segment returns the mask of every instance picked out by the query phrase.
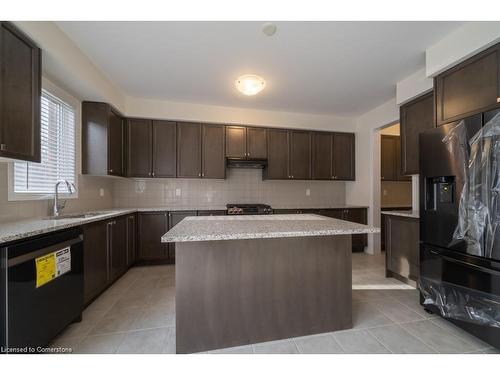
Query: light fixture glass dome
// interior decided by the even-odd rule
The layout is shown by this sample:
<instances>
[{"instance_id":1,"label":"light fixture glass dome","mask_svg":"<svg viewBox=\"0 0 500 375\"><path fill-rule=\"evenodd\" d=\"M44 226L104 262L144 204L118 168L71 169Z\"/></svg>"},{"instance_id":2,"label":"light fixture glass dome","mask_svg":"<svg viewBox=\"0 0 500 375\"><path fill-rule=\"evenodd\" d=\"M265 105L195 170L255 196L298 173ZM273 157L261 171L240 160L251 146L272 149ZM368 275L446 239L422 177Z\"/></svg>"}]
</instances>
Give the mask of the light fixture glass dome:
<instances>
[{"instance_id":1,"label":"light fixture glass dome","mask_svg":"<svg viewBox=\"0 0 500 375\"><path fill-rule=\"evenodd\" d=\"M265 85L264 79L256 75L248 74L239 77L235 83L237 89L243 94L248 96L252 96L257 94L264 89Z\"/></svg>"}]
</instances>

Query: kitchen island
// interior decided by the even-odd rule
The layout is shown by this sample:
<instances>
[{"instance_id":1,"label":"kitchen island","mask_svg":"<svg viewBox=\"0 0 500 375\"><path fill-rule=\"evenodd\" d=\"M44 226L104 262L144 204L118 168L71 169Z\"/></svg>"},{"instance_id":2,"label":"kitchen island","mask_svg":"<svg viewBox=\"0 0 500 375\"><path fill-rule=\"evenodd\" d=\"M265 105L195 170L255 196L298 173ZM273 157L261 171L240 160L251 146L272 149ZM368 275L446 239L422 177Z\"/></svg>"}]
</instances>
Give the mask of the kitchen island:
<instances>
[{"instance_id":1,"label":"kitchen island","mask_svg":"<svg viewBox=\"0 0 500 375\"><path fill-rule=\"evenodd\" d=\"M194 217L186 218L162 237L162 242L176 242L176 349L178 353L189 353L352 328L351 234L374 233L380 230L368 226L317 215L295 215L228 216Z\"/></svg>"}]
</instances>

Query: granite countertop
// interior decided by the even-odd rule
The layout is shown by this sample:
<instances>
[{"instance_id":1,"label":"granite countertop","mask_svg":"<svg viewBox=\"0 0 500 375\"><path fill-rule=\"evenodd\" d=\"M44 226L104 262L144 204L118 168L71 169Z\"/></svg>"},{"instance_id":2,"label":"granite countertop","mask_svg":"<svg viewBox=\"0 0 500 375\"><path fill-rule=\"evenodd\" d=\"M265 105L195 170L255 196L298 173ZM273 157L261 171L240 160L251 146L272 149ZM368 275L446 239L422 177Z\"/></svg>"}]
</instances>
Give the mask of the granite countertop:
<instances>
[{"instance_id":1,"label":"granite countertop","mask_svg":"<svg viewBox=\"0 0 500 375\"><path fill-rule=\"evenodd\" d=\"M415 210L412 210L408 211L381 211L382 214L389 215L397 216L406 217L412 218L419 219L419 211Z\"/></svg>"},{"instance_id":2,"label":"granite countertop","mask_svg":"<svg viewBox=\"0 0 500 375\"><path fill-rule=\"evenodd\" d=\"M341 235L367 233L379 233L380 229L364 225L312 214L293 214L291 215L261 215L190 217L184 219L162 237L162 242L185 242L221 240L272 238Z\"/></svg>"},{"instance_id":3,"label":"granite countertop","mask_svg":"<svg viewBox=\"0 0 500 375\"><path fill-rule=\"evenodd\" d=\"M30 218L4 222L0 222L0 245L27 238L56 231L84 225L93 222L99 221L118 216L136 212L191 211L218 210L226 210L226 206L163 206L159 207L121 208L116 208L84 212L88 214L97 213L99 214L86 217L72 218L67 218L55 220L51 220L46 218ZM365 206L338 205L333 207L320 207L323 208L360 208ZM63 212L61 216L70 215L74 215L74 213L68 213Z\"/></svg>"},{"instance_id":4,"label":"granite countertop","mask_svg":"<svg viewBox=\"0 0 500 375\"><path fill-rule=\"evenodd\" d=\"M92 215L87 217L69 218L54 220L46 218L41 218L23 219L11 222L4 222L0 223L0 244L2 244L18 240L56 231L79 226L93 222L100 221L138 211L135 209L109 209L107 210L85 212ZM76 214L67 214L71 216ZM62 216L66 215L63 212Z\"/></svg>"}]
</instances>

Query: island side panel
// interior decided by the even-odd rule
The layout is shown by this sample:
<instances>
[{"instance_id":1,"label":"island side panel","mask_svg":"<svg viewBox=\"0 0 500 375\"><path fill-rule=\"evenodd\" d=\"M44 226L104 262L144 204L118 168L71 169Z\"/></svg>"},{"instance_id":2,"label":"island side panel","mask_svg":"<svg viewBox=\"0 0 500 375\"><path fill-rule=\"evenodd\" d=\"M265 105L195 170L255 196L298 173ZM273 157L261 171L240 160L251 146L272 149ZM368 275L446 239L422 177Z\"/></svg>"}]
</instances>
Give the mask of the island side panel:
<instances>
[{"instance_id":1,"label":"island side panel","mask_svg":"<svg viewBox=\"0 0 500 375\"><path fill-rule=\"evenodd\" d=\"M352 328L351 235L346 235L332 236L216 241L176 243L176 344L178 353L189 353L293 337Z\"/></svg>"}]
</instances>

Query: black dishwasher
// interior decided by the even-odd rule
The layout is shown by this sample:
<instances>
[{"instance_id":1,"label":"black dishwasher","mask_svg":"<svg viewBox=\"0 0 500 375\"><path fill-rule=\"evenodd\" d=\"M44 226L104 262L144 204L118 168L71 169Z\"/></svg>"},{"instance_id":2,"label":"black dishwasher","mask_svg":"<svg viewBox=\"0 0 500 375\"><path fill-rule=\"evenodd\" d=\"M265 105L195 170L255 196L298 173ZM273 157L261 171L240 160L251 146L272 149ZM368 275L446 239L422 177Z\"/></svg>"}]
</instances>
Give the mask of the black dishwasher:
<instances>
[{"instance_id":1,"label":"black dishwasher","mask_svg":"<svg viewBox=\"0 0 500 375\"><path fill-rule=\"evenodd\" d=\"M1 263L0 314L1 321L0 336L1 353L36 353L38 347L44 347L69 324L80 319L83 308L83 235L81 229L77 228L49 234L33 239L15 243L0 248Z\"/></svg>"}]
</instances>

